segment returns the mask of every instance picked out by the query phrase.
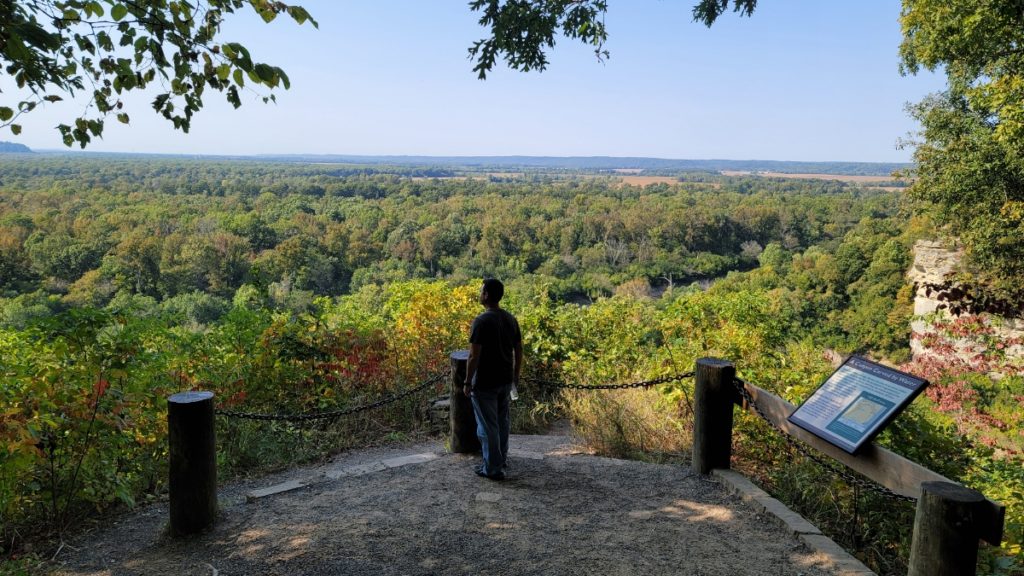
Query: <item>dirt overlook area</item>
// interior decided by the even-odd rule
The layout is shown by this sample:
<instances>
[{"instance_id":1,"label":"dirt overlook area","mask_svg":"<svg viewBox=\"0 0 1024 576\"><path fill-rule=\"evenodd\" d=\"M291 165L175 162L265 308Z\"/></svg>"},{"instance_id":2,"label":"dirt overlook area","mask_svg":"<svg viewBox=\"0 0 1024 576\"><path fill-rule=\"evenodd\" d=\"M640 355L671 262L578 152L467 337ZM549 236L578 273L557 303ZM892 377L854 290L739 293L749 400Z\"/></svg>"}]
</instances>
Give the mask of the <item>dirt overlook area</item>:
<instances>
[{"instance_id":1,"label":"dirt overlook area","mask_svg":"<svg viewBox=\"0 0 1024 576\"><path fill-rule=\"evenodd\" d=\"M478 457L445 453L442 440L398 448L377 448L342 454L329 463L220 487L220 521L206 533L177 540L167 537L167 503L155 504L125 515L106 528L71 541L60 555L55 575L74 576L163 574L205 576L252 575L628 575L817 576L850 574L825 553L810 549L772 515L756 512L716 478L696 476L686 466L650 464L597 457L582 451L568 436L512 436L509 478L500 483L475 476L471 469Z\"/></svg>"}]
</instances>

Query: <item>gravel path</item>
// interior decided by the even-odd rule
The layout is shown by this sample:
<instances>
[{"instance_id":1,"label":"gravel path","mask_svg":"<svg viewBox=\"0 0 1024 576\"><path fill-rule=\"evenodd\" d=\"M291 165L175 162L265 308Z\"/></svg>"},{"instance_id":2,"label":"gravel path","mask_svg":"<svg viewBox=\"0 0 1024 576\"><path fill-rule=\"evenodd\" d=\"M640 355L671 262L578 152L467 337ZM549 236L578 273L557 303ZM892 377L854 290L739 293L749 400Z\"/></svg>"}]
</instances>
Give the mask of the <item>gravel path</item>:
<instances>
[{"instance_id":1,"label":"gravel path","mask_svg":"<svg viewBox=\"0 0 1024 576\"><path fill-rule=\"evenodd\" d=\"M827 561L767 518L754 512L714 480L693 475L687 468L600 458L578 452L566 436L513 436L509 480L497 483L472 474L475 457L445 454L440 442L395 449L374 449L343 454L330 463L221 487L221 519L210 532L178 541L166 537L167 503L141 508L62 553L60 576L160 574L218 576L253 574L284 575L428 575L432 574L545 575L717 575L820 576L836 574L827 570ZM306 487L246 502L246 493L285 481L306 481ZM420 454L417 462L396 461L396 457Z\"/></svg>"}]
</instances>

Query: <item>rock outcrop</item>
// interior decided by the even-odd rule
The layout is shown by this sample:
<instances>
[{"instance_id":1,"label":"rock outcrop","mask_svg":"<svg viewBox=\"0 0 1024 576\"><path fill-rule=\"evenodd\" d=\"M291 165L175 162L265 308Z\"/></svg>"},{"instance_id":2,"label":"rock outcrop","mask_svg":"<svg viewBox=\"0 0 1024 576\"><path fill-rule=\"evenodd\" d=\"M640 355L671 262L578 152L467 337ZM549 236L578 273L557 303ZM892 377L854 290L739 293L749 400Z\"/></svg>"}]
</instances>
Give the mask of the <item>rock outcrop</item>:
<instances>
[{"instance_id":1,"label":"rock outcrop","mask_svg":"<svg viewBox=\"0 0 1024 576\"><path fill-rule=\"evenodd\" d=\"M920 240L913 245L914 262L908 274L908 279L915 284L914 316L922 316L936 311L943 304L934 292L929 293L928 287L944 284L953 272L962 255L962 250L958 248L949 248L940 242Z\"/></svg>"},{"instance_id":2,"label":"rock outcrop","mask_svg":"<svg viewBox=\"0 0 1024 576\"><path fill-rule=\"evenodd\" d=\"M911 340L911 350L915 359L934 354L924 344L929 334L934 334L936 330L932 315L936 314L940 318L955 319L961 316L951 314L948 309L951 303L942 298L936 288L948 282L962 256L962 250L939 242L919 240L913 247L914 261L907 278L915 285L914 316L911 327L915 336ZM1013 342L1024 340L1024 318L1013 318L985 315L996 341ZM954 349L968 365L972 357L978 353L978 343L970 338L959 338L954 343ZM1017 344L1008 346L1005 350L1006 357L1024 360L1024 346Z\"/></svg>"}]
</instances>

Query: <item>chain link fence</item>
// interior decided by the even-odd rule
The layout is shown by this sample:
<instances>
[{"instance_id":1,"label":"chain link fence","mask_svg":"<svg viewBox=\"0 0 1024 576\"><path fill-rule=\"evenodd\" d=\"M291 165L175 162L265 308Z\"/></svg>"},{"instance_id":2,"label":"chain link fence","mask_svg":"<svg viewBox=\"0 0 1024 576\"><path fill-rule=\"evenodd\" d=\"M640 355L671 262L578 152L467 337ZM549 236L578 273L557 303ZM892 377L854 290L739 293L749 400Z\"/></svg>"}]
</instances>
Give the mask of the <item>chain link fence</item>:
<instances>
[{"instance_id":1,"label":"chain link fence","mask_svg":"<svg viewBox=\"0 0 1024 576\"><path fill-rule=\"evenodd\" d=\"M906 502L916 502L916 498L899 494L875 482L857 475L817 454L774 424L761 409L754 400L746 386L746 382L738 378L734 378L733 383L738 393L743 400L745 405L751 407L757 415L782 437L787 444L805 457L814 462L833 475L839 477L850 486L857 490L872 492L891 500Z\"/></svg>"},{"instance_id":2,"label":"chain link fence","mask_svg":"<svg viewBox=\"0 0 1024 576\"><path fill-rule=\"evenodd\" d=\"M447 377L448 373L439 373L406 390L367 404L330 411L303 413L263 413L216 409L215 414L229 418L263 421L278 421L304 423L315 421L333 421L356 413L373 410L398 401L429 389ZM887 488L835 465L793 438L773 423L762 411L751 395L742 379L734 378L733 384L746 405L752 408L756 414L781 436L788 445L807 458L856 489L872 492L896 501L915 502L915 498L898 494ZM534 378L524 378L523 382L549 389L592 390L615 390L637 388L646 388L683 381L694 377L696 372L690 371L637 382L600 384L580 384Z\"/></svg>"},{"instance_id":3,"label":"chain link fence","mask_svg":"<svg viewBox=\"0 0 1024 576\"><path fill-rule=\"evenodd\" d=\"M222 409L215 410L215 414L229 418L263 421L280 421L304 423L314 421L333 421L346 416L379 408L429 389L447 377L447 373L439 373L408 389L367 404L330 411L292 414L247 412ZM771 421L762 411L751 395L742 379L734 378L733 384L746 405L752 408L757 415L779 434L789 446L830 473L841 478L849 485L856 489L872 492L893 500L915 502L915 498L898 494L887 488L835 465L790 436ZM523 382L549 389L592 390L614 390L636 388L647 388L682 381L694 377L695 372L690 371L637 382L600 384L580 384L534 378L524 378Z\"/></svg>"},{"instance_id":4,"label":"chain link fence","mask_svg":"<svg viewBox=\"0 0 1024 576\"><path fill-rule=\"evenodd\" d=\"M289 414L285 413L270 413L239 411L224 409L216 409L215 414L229 418L263 421L276 421L304 423L314 421L333 421L345 416L375 409L411 396L428 389L447 377L448 373L439 373L425 380L412 388L367 404L331 411ZM685 380L694 376L694 371L665 376L645 381L615 384L572 384L558 381L526 378L522 381L550 389L601 390L636 388L645 388Z\"/></svg>"},{"instance_id":5,"label":"chain link fence","mask_svg":"<svg viewBox=\"0 0 1024 576\"><path fill-rule=\"evenodd\" d=\"M523 382L534 384L540 387L552 389L595 390L607 390L637 388L646 388L669 383L680 381L691 378L696 374L692 371L678 374L665 376L649 380L629 383L607 384L574 384L557 381L532 378L524 378Z\"/></svg>"},{"instance_id":6,"label":"chain link fence","mask_svg":"<svg viewBox=\"0 0 1024 576\"><path fill-rule=\"evenodd\" d=\"M428 389L447 377L448 373L439 373L408 389L367 404L330 411L292 414L276 413L263 413L236 411L221 409L215 410L215 414L229 418L243 419L263 421L307 422L316 421L333 421L342 417L379 408L398 401Z\"/></svg>"}]
</instances>

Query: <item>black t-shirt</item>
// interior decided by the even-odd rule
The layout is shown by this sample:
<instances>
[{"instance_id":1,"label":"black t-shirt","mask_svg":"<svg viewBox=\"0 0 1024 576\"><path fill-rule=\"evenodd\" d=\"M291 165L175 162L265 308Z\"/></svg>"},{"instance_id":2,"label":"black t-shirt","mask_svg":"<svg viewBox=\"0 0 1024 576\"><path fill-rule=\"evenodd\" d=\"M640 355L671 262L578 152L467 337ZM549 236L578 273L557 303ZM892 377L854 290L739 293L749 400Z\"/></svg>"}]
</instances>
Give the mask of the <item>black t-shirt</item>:
<instances>
[{"instance_id":1,"label":"black t-shirt","mask_svg":"<svg viewBox=\"0 0 1024 576\"><path fill-rule=\"evenodd\" d=\"M514 347L522 341L520 328L514 316L503 309L488 309L473 320L470 336L470 344L480 344L481 351L474 382L476 387L485 388L496 388L512 383L514 376Z\"/></svg>"}]
</instances>

